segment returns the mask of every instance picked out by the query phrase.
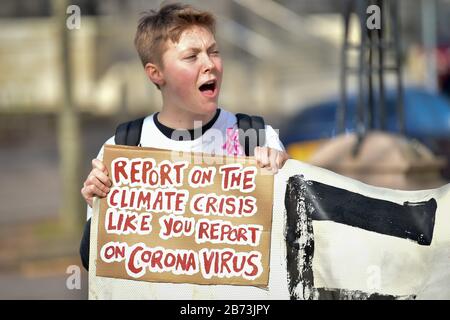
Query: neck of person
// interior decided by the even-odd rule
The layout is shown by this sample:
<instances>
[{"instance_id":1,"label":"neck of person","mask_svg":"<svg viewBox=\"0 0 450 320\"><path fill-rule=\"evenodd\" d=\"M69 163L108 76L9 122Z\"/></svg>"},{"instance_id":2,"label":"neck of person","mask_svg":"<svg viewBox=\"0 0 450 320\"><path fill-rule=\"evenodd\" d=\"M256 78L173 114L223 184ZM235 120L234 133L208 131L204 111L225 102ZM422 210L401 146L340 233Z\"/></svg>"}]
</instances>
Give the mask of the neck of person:
<instances>
[{"instance_id":1,"label":"neck of person","mask_svg":"<svg viewBox=\"0 0 450 320\"><path fill-rule=\"evenodd\" d=\"M214 117L216 115L217 109L208 114L198 114L192 113L184 109L173 107L168 106L164 106L161 111L158 115L158 121L165 126L174 129L183 129L190 130L201 127L210 122ZM195 122L199 122L199 124L195 124Z\"/></svg>"}]
</instances>

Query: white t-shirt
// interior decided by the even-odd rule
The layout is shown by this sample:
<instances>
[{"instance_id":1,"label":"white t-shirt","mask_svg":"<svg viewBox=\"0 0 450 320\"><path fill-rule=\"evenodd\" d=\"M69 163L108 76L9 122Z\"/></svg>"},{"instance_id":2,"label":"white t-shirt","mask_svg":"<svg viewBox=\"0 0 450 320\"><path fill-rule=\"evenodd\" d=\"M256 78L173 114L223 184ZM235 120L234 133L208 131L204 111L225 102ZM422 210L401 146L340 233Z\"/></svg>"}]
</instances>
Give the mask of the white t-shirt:
<instances>
[{"instance_id":1,"label":"white t-shirt","mask_svg":"<svg viewBox=\"0 0 450 320\"><path fill-rule=\"evenodd\" d=\"M222 155L245 155L243 148L239 145L237 126L237 119L234 113L221 109L218 118L210 128L197 138L193 140L178 141L167 137L162 133L156 125L154 120L155 114L147 116L144 120L141 135L140 145L143 147L149 147L161 149L189 152L201 152L209 154ZM266 137L264 147L269 147L281 151L285 150L283 145L279 139L278 133L269 125L265 125L265 132ZM104 143L96 159L103 160L103 155L104 145L114 145L114 135ZM92 215L92 209L88 205L87 216L88 220Z\"/></svg>"}]
</instances>

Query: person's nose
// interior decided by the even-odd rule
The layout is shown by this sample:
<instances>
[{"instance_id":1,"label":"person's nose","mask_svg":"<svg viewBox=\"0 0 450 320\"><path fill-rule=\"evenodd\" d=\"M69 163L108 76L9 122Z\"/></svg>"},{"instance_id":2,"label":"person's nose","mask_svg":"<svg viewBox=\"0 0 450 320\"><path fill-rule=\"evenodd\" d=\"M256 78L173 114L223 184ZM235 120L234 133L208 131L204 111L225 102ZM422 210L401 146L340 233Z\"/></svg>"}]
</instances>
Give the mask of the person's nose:
<instances>
[{"instance_id":1,"label":"person's nose","mask_svg":"<svg viewBox=\"0 0 450 320\"><path fill-rule=\"evenodd\" d=\"M203 73L207 73L212 71L215 67L215 65L211 58L208 54L205 54L202 60L202 69Z\"/></svg>"}]
</instances>

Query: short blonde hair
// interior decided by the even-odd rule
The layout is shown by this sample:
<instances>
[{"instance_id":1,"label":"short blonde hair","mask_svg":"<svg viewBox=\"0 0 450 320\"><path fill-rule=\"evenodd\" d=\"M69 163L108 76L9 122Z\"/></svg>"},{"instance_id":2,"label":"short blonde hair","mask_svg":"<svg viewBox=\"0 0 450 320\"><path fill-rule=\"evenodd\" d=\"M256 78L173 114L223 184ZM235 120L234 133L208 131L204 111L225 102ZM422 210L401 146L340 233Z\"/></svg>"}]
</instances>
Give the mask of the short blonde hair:
<instances>
[{"instance_id":1,"label":"short blonde hair","mask_svg":"<svg viewBox=\"0 0 450 320\"><path fill-rule=\"evenodd\" d=\"M167 41L170 40L175 43L178 42L181 35L185 30L193 26L199 26L204 27L214 34L216 21L214 16L210 13L206 11L201 11L191 7L193 6L176 3L162 6L159 11L152 10L144 14L139 21L134 42L138 53L144 67L148 63L153 63L162 66L162 57L165 50Z\"/></svg>"}]
</instances>

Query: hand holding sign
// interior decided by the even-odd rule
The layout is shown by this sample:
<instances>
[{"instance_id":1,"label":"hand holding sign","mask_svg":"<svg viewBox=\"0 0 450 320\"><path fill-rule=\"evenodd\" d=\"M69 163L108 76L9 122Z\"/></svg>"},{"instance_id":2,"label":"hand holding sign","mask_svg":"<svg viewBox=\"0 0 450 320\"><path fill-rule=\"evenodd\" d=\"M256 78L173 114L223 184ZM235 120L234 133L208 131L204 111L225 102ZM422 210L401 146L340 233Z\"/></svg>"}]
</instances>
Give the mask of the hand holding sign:
<instances>
[{"instance_id":1,"label":"hand holding sign","mask_svg":"<svg viewBox=\"0 0 450 320\"><path fill-rule=\"evenodd\" d=\"M92 207L94 197L105 197L109 191L109 187L111 187L111 181L108 175L108 170L101 161L97 159L92 159L92 169L83 185L83 188L81 189L81 193L88 205Z\"/></svg>"}]
</instances>

